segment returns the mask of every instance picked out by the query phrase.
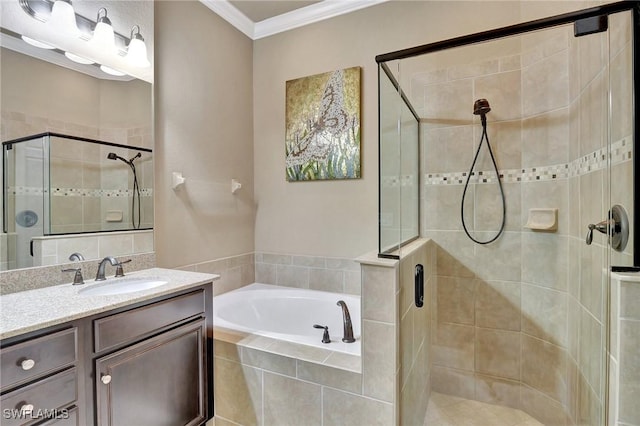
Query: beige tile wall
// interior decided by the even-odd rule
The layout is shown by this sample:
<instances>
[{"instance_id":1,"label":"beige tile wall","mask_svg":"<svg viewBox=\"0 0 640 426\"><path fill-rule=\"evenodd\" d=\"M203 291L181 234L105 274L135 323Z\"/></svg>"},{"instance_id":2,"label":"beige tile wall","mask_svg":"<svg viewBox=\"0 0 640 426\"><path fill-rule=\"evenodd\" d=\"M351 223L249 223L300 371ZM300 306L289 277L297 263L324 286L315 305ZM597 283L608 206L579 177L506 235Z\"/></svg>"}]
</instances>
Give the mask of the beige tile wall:
<instances>
[{"instance_id":1,"label":"beige tile wall","mask_svg":"<svg viewBox=\"0 0 640 426\"><path fill-rule=\"evenodd\" d=\"M610 425L640 425L640 410L637 403L640 393L640 357L637 349L640 344L640 310L637 302L640 297L640 280L637 274L613 274L612 281L612 308L610 313L611 323L611 363L612 367L610 371L609 398L610 403L609 412Z\"/></svg>"},{"instance_id":2,"label":"beige tile wall","mask_svg":"<svg viewBox=\"0 0 640 426\"><path fill-rule=\"evenodd\" d=\"M153 230L145 230L143 231L128 231L103 233L40 237L34 238L34 266L43 266L67 263L70 255L75 252L79 252L87 259L100 259L117 253L119 257L124 257L139 253L153 252Z\"/></svg>"},{"instance_id":3,"label":"beige tile wall","mask_svg":"<svg viewBox=\"0 0 640 426\"><path fill-rule=\"evenodd\" d=\"M400 331L399 340L399 394L398 408L400 425L411 425L422 424L425 417L431 389L431 349L432 333L431 318L432 296L436 278L436 248L432 241L421 240L414 249L410 244L408 254L403 249L400 261L398 313ZM415 304L415 284L414 279L416 264L424 265L424 305L418 309ZM363 278L363 286L368 284L367 280Z\"/></svg>"},{"instance_id":4,"label":"beige tile wall","mask_svg":"<svg viewBox=\"0 0 640 426\"><path fill-rule=\"evenodd\" d=\"M360 265L351 259L311 256L267 253L257 252L255 256L255 273L256 282L268 284L311 289L325 291L359 295L361 290L361 276Z\"/></svg>"},{"instance_id":5,"label":"beige tile wall","mask_svg":"<svg viewBox=\"0 0 640 426\"><path fill-rule=\"evenodd\" d=\"M509 56L511 67L502 66L507 58L454 67L417 75L411 86L412 93L419 93L416 109L424 110L423 129L425 178L422 233L437 242L437 280L434 286L432 388L437 391L520 408L548 424L600 424L603 411L606 283L607 248L605 238L597 234L591 247L584 244L587 225L605 219L609 204L609 179L602 166L586 167L582 158L605 148L609 138L606 107L606 84L608 71L618 80L612 83L612 143L622 147L631 136L630 43L629 16L611 18L611 42L604 33L575 39L568 28L545 31L522 37L522 54ZM490 138L499 167L504 174L507 213L505 233L495 243L485 246L474 245L460 230L460 202L464 181L480 136L480 125L471 122L470 108L474 98L487 97L493 109L488 115ZM467 226L478 239L488 239L498 227L501 204L496 185L474 184L472 179L464 208ZM632 179L630 158L616 158L613 152L612 165L611 201L631 208ZM530 208L558 208L558 230L552 234L523 229ZM613 253L613 264L631 264L630 245L624 253ZM492 170L486 153L481 155L475 170ZM556 176L545 175L545 166L561 172L564 164L573 171ZM610 46L611 70L606 66Z\"/></svg>"},{"instance_id":6,"label":"beige tile wall","mask_svg":"<svg viewBox=\"0 0 640 426\"><path fill-rule=\"evenodd\" d=\"M216 281L214 288L214 296L225 293L256 282L256 276L255 253L246 253L248 254L237 255L200 263L182 266L178 269L200 272L216 274L220 275L220 279Z\"/></svg>"},{"instance_id":7,"label":"beige tile wall","mask_svg":"<svg viewBox=\"0 0 640 426\"><path fill-rule=\"evenodd\" d=\"M379 425L403 424L410 425L421 423L424 418L430 390L430 313L432 288L435 278L435 247L430 241L422 240L413 243L400 261L380 260L373 255L357 259L362 271L354 271L350 260L255 253L255 279L264 283L259 277L265 274L279 284L312 283L315 275L339 271L342 279L344 273L355 272L361 277L362 323L362 356L358 357L260 337L233 334L218 328L215 335L215 390L216 422L223 424L258 425L291 424L319 425L356 424ZM215 285L217 294L248 284L254 255L245 255L189 266L193 270L220 273L222 278ZM413 268L417 262L425 266L425 306L418 310L413 303Z\"/></svg>"}]
</instances>

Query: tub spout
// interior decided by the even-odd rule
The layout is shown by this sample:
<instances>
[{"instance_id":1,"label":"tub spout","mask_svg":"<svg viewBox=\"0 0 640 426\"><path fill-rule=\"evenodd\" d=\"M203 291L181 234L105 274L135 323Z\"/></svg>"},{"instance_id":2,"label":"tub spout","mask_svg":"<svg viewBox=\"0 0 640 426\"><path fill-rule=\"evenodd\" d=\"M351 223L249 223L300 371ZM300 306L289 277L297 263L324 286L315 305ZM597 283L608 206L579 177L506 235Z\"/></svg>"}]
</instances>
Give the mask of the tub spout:
<instances>
[{"instance_id":1,"label":"tub spout","mask_svg":"<svg viewBox=\"0 0 640 426\"><path fill-rule=\"evenodd\" d=\"M336 304L342 308L343 318L343 327L344 329L342 341L346 343L352 343L356 341L353 335L352 320L351 322L350 314L348 308L346 304L343 300L339 300Z\"/></svg>"}]
</instances>

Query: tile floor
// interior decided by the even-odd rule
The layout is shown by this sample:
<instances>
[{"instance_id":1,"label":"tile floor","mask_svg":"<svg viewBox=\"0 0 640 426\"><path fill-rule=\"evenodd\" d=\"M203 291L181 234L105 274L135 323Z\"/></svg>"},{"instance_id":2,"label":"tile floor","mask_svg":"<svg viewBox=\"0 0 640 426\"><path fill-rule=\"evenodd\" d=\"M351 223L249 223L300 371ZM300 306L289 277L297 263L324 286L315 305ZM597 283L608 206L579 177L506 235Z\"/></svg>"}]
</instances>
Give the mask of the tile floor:
<instances>
[{"instance_id":1,"label":"tile floor","mask_svg":"<svg viewBox=\"0 0 640 426\"><path fill-rule=\"evenodd\" d=\"M521 410L495 405L480 402L442 394L432 391L428 406L424 426L543 426L542 424Z\"/></svg>"}]
</instances>

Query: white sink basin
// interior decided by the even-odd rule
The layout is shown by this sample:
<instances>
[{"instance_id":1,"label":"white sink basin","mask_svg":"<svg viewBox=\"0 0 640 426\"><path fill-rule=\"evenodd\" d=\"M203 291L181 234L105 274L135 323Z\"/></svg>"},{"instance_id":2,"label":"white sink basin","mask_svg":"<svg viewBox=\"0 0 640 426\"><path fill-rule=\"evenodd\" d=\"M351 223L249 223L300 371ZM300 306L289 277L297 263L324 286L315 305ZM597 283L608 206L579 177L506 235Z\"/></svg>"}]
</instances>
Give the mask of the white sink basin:
<instances>
[{"instance_id":1,"label":"white sink basin","mask_svg":"<svg viewBox=\"0 0 640 426\"><path fill-rule=\"evenodd\" d=\"M160 278L150 277L126 277L122 278L109 278L105 281L98 284L92 284L79 290L78 294L89 296L98 296L124 294L139 291L151 289L168 283L169 282Z\"/></svg>"}]
</instances>

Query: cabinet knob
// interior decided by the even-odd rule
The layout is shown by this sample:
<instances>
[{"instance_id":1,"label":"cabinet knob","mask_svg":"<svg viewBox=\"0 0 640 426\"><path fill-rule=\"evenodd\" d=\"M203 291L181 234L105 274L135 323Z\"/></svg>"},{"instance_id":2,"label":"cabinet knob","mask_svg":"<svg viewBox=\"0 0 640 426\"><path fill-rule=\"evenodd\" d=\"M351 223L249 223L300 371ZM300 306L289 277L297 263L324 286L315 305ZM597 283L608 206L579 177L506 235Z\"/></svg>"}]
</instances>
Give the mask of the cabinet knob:
<instances>
[{"instance_id":1,"label":"cabinet knob","mask_svg":"<svg viewBox=\"0 0 640 426\"><path fill-rule=\"evenodd\" d=\"M106 385L110 383L112 379L111 375L102 375L101 378L101 382Z\"/></svg>"},{"instance_id":2,"label":"cabinet knob","mask_svg":"<svg viewBox=\"0 0 640 426\"><path fill-rule=\"evenodd\" d=\"M21 361L20 365L22 369L26 371L32 369L35 365L35 361L32 359L26 359L22 361Z\"/></svg>"},{"instance_id":3,"label":"cabinet knob","mask_svg":"<svg viewBox=\"0 0 640 426\"><path fill-rule=\"evenodd\" d=\"M20 412L27 415L34 411L34 405L32 404L25 404L20 407Z\"/></svg>"}]
</instances>

